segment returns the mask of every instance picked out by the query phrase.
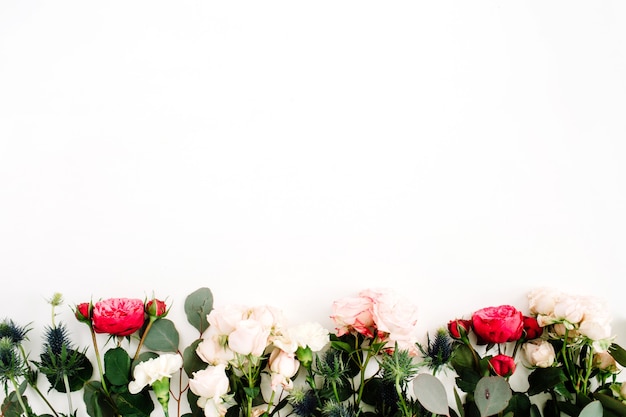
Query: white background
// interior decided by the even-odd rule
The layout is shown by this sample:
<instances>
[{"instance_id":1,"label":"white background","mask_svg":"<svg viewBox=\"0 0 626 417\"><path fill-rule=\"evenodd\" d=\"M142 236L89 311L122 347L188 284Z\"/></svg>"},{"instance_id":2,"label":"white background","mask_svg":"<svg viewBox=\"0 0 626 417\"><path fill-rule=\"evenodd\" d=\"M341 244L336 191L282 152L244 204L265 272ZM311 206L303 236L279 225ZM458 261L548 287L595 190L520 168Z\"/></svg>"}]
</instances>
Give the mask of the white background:
<instances>
[{"instance_id":1,"label":"white background","mask_svg":"<svg viewBox=\"0 0 626 417\"><path fill-rule=\"evenodd\" d=\"M526 292L543 285L605 297L612 309L618 341L626 342L623 280L626 273L626 3L618 1L480 2L259 1L243 2L80 1L30 2L0 1L0 238L1 316L32 325L31 341L39 347L39 330L50 323L47 299L56 291L64 294L67 305L58 312L78 336L88 341L87 328L75 325L69 307L79 302L110 297L168 297L174 317L181 313L184 297L200 286L212 288L216 303L268 303L283 309L291 321L314 320L329 326L331 301L369 287L393 287L418 305L423 334L486 305L513 304L526 313Z\"/></svg>"}]
</instances>

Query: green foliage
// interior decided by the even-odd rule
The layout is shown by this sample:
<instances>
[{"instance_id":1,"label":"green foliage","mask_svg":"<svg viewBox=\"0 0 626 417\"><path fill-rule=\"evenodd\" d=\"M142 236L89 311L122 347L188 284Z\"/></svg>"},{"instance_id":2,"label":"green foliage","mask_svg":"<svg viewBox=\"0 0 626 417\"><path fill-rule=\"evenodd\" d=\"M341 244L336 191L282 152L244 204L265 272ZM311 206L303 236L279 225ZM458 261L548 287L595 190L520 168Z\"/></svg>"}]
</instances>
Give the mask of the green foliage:
<instances>
[{"instance_id":1,"label":"green foliage","mask_svg":"<svg viewBox=\"0 0 626 417\"><path fill-rule=\"evenodd\" d=\"M184 349L183 356L183 367L186 374L190 379L195 371L207 368L207 364L197 355L196 350L197 347L202 340L203 339L197 339Z\"/></svg>"},{"instance_id":2,"label":"green foliage","mask_svg":"<svg viewBox=\"0 0 626 417\"><path fill-rule=\"evenodd\" d=\"M130 382L130 377L131 359L126 350L120 347L119 347L108 350L104 355L105 377L112 385L125 386Z\"/></svg>"},{"instance_id":3,"label":"green foliage","mask_svg":"<svg viewBox=\"0 0 626 417\"><path fill-rule=\"evenodd\" d=\"M481 379L477 384L474 393L474 399L482 417L484 417L496 414L504 410L507 406L512 396L512 392L508 383L504 378L497 376L489 376Z\"/></svg>"},{"instance_id":4,"label":"green foliage","mask_svg":"<svg viewBox=\"0 0 626 417\"><path fill-rule=\"evenodd\" d=\"M429 411L435 414L448 415L448 400L445 388L442 382L433 375L423 373L418 375L417 375L413 381L413 386L416 397L420 404Z\"/></svg>"},{"instance_id":5,"label":"green foliage","mask_svg":"<svg viewBox=\"0 0 626 417\"><path fill-rule=\"evenodd\" d=\"M213 308L213 295L210 289L205 287L201 287L187 296L184 304L184 308L188 322L198 330L202 334L208 327L207 316Z\"/></svg>"},{"instance_id":6,"label":"green foliage","mask_svg":"<svg viewBox=\"0 0 626 417\"><path fill-rule=\"evenodd\" d=\"M154 322L151 327L150 330L144 340L144 346L149 349L164 352L175 352L178 350L179 340L179 334L174 324L171 320L162 318Z\"/></svg>"}]
</instances>

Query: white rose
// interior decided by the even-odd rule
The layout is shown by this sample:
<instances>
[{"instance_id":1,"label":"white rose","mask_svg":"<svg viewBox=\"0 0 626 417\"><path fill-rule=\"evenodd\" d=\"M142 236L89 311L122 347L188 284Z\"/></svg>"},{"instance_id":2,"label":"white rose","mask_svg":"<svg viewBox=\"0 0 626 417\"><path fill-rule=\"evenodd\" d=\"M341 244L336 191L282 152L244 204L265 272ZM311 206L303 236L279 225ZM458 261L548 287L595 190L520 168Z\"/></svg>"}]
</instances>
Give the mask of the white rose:
<instances>
[{"instance_id":1,"label":"white rose","mask_svg":"<svg viewBox=\"0 0 626 417\"><path fill-rule=\"evenodd\" d=\"M207 319L210 326L218 333L222 335L228 335L234 330L239 322L244 319L245 309L243 306L235 305L228 305L215 308L208 314Z\"/></svg>"},{"instance_id":2,"label":"white rose","mask_svg":"<svg viewBox=\"0 0 626 417\"><path fill-rule=\"evenodd\" d=\"M582 299L585 306L584 315L578 330L584 336L594 341L597 341L611 338L612 334L611 323L611 319L608 307L602 300L594 297L586 297Z\"/></svg>"},{"instance_id":3,"label":"white rose","mask_svg":"<svg viewBox=\"0 0 626 417\"><path fill-rule=\"evenodd\" d=\"M556 319L560 321L564 321L576 325L581 322L584 316L586 305L583 299L577 296L567 296L559 300L555 305L553 314Z\"/></svg>"},{"instance_id":4,"label":"white rose","mask_svg":"<svg viewBox=\"0 0 626 417\"><path fill-rule=\"evenodd\" d=\"M539 339L535 339L523 344L522 349L525 361L531 366L535 367L544 368L550 367L554 363L556 356L552 344L545 340Z\"/></svg>"},{"instance_id":5,"label":"white rose","mask_svg":"<svg viewBox=\"0 0 626 417\"><path fill-rule=\"evenodd\" d=\"M147 360L136 365L133 372L134 380L129 383L128 387L130 394L137 394L147 385L151 385L155 382L164 378L169 378L182 367L183 363L182 357L177 354L163 354L161 356Z\"/></svg>"},{"instance_id":6,"label":"white rose","mask_svg":"<svg viewBox=\"0 0 626 417\"><path fill-rule=\"evenodd\" d=\"M299 362L293 353L286 352L278 348L275 348L270 355L269 362L269 367L271 374L271 384L272 390L276 390L279 385L287 389L291 389L293 385L291 378L296 374L299 368Z\"/></svg>"},{"instance_id":7,"label":"white rose","mask_svg":"<svg viewBox=\"0 0 626 417\"><path fill-rule=\"evenodd\" d=\"M189 381L189 387L194 394L195 394L205 400L201 401L205 403L207 399L223 397L229 392L229 380L225 370L226 368L224 364L219 364L214 366L209 366L205 369L194 372L192 377ZM202 407L199 400L199 405Z\"/></svg>"},{"instance_id":8,"label":"white rose","mask_svg":"<svg viewBox=\"0 0 626 417\"><path fill-rule=\"evenodd\" d=\"M211 326L203 336L203 340L198 345L196 349L197 355L205 362L212 365L216 365L221 363L226 364L230 362L234 357L234 352L230 349L226 343L226 337L218 333L218 329Z\"/></svg>"},{"instance_id":9,"label":"white rose","mask_svg":"<svg viewBox=\"0 0 626 417\"><path fill-rule=\"evenodd\" d=\"M268 344L268 339L270 334L270 330L263 327L258 321L251 319L240 321L234 331L228 336L228 344L231 350L242 355L252 355L258 357L262 356Z\"/></svg>"},{"instance_id":10,"label":"white rose","mask_svg":"<svg viewBox=\"0 0 626 417\"><path fill-rule=\"evenodd\" d=\"M562 294L561 292L551 288L547 288L539 288L532 291L528 294L529 310L532 315L540 315L551 316L554 310L554 306L560 298Z\"/></svg>"},{"instance_id":11,"label":"white rose","mask_svg":"<svg viewBox=\"0 0 626 417\"><path fill-rule=\"evenodd\" d=\"M222 417L226 415L228 408L231 404L224 401L221 397L203 398L201 397L198 401L198 406L203 408L205 417Z\"/></svg>"},{"instance_id":12,"label":"white rose","mask_svg":"<svg viewBox=\"0 0 626 417\"><path fill-rule=\"evenodd\" d=\"M322 326L321 324L313 322L307 322L295 326L289 329L289 333L291 337L297 344L297 346L304 348L308 346L314 353L320 351L329 343L330 339L329 331Z\"/></svg>"},{"instance_id":13,"label":"white rose","mask_svg":"<svg viewBox=\"0 0 626 417\"><path fill-rule=\"evenodd\" d=\"M249 312L249 316L247 318L257 321L263 327L270 330L272 334L277 333L282 327L285 321L283 314L281 310L271 306L266 305L262 305L253 307Z\"/></svg>"}]
</instances>

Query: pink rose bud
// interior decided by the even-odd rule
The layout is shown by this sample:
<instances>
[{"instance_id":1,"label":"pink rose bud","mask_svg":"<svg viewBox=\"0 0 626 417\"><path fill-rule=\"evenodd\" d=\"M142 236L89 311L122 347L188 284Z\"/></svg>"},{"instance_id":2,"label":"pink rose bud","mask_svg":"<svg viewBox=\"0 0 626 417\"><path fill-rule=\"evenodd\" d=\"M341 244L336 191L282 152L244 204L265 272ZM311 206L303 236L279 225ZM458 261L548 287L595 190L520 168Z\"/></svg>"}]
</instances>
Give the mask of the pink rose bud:
<instances>
[{"instance_id":1,"label":"pink rose bud","mask_svg":"<svg viewBox=\"0 0 626 417\"><path fill-rule=\"evenodd\" d=\"M507 377L512 375L515 371L516 365L513 358L509 356L500 354L489 359L489 363L492 373L499 376L503 377Z\"/></svg>"},{"instance_id":2,"label":"pink rose bud","mask_svg":"<svg viewBox=\"0 0 626 417\"><path fill-rule=\"evenodd\" d=\"M460 339L466 336L469 332L471 328L471 324L472 324L471 320L458 319L448 322L448 330L451 337L455 339Z\"/></svg>"},{"instance_id":3,"label":"pink rose bud","mask_svg":"<svg viewBox=\"0 0 626 417\"><path fill-rule=\"evenodd\" d=\"M91 303L87 303L85 302L86 303L81 303L76 307L75 312L75 316L78 321L85 323L91 324L91 315L92 307Z\"/></svg>"},{"instance_id":4,"label":"pink rose bud","mask_svg":"<svg viewBox=\"0 0 626 417\"><path fill-rule=\"evenodd\" d=\"M157 299L154 299L149 301L146 305L146 313L151 317L159 318L167 316L167 310L165 302Z\"/></svg>"}]
</instances>

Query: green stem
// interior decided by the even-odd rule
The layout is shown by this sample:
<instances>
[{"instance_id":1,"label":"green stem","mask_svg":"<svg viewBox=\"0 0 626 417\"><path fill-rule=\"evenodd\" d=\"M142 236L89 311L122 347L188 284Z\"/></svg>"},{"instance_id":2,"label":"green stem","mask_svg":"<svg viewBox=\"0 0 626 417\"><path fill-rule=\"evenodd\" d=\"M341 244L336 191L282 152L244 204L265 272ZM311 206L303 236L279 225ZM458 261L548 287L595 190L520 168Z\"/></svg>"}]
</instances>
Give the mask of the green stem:
<instances>
[{"instance_id":1,"label":"green stem","mask_svg":"<svg viewBox=\"0 0 626 417\"><path fill-rule=\"evenodd\" d=\"M93 328L93 326L89 325L90 330L92 338L92 342L94 347L94 350L99 371L101 383L103 390L108 397L110 395L105 381L103 367L98 347L96 334Z\"/></svg>"},{"instance_id":2,"label":"green stem","mask_svg":"<svg viewBox=\"0 0 626 417\"><path fill-rule=\"evenodd\" d=\"M11 376L10 379L12 383L19 403L25 415L29 415L28 411L23 401L22 395L21 394L19 390L19 387L16 381L14 376Z\"/></svg>"},{"instance_id":3,"label":"green stem","mask_svg":"<svg viewBox=\"0 0 626 417\"><path fill-rule=\"evenodd\" d=\"M400 403L400 407L404 416L409 417L411 417L411 414L408 409L406 402L404 398L405 396L400 383L400 379L396 377L395 386L396 390Z\"/></svg>"},{"instance_id":4,"label":"green stem","mask_svg":"<svg viewBox=\"0 0 626 417\"><path fill-rule=\"evenodd\" d=\"M68 377L66 373L64 373L63 376L63 380L66 392L66 394L68 402L68 416L72 416L72 410L73 410L70 391L70 386Z\"/></svg>"},{"instance_id":5,"label":"green stem","mask_svg":"<svg viewBox=\"0 0 626 417\"><path fill-rule=\"evenodd\" d=\"M156 320L157 319L151 316L144 332L137 347L137 349L134 355L133 360L133 361L136 360L139 354L145 340L152 326L152 325Z\"/></svg>"}]
</instances>

